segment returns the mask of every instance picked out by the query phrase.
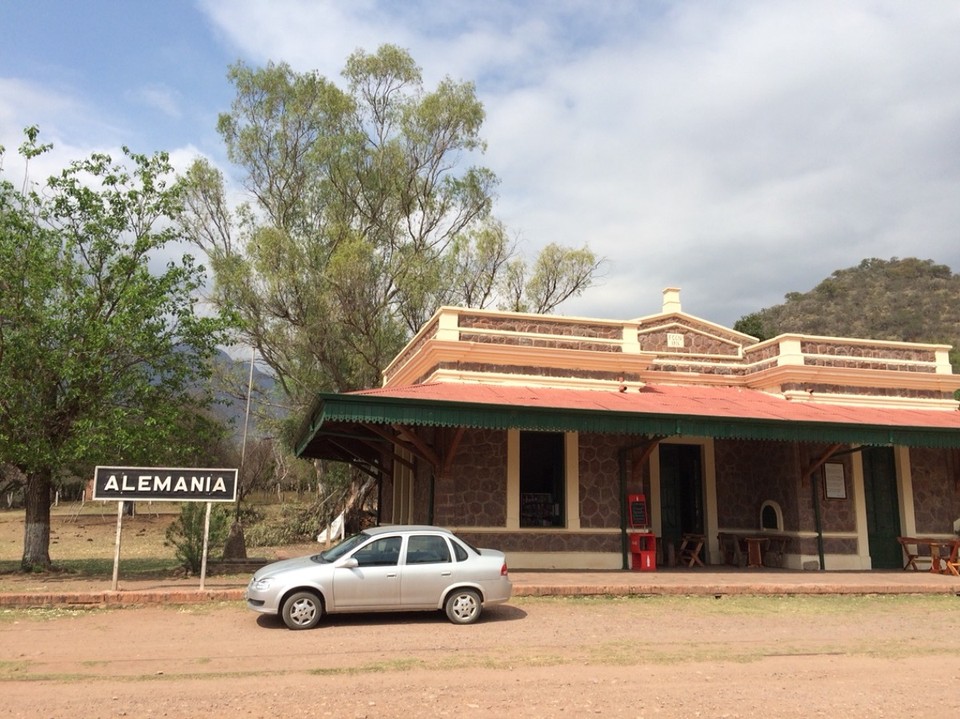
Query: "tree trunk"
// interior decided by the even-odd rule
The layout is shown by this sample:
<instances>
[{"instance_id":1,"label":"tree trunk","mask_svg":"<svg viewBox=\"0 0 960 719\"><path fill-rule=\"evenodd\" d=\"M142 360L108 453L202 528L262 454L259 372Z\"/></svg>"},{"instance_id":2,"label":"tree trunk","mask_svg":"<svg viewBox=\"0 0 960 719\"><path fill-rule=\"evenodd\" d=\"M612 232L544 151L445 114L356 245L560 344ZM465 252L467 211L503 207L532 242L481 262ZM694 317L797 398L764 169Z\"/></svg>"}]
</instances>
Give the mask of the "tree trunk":
<instances>
[{"instance_id":1,"label":"tree trunk","mask_svg":"<svg viewBox=\"0 0 960 719\"><path fill-rule=\"evenodd\" d=\"M247 554L244 533L242 525L239 521L235 521L231 526L223 551L223 559L247 559Z\"/></svg>"},{"instance_id":2,"label":"tree trunk","mask_svg":"<svg viewBox=\"0 0 960 719\"><path fill-rule=\"evenodd\" d=\"M49 553L50 533L50 495L52 483L50 469L46 469L27 474L25 490L25 503L26 507L23 557L21 563L21 570L32 571L36 569L48 569L51 564Z\"/></svg>"}]
</instances>

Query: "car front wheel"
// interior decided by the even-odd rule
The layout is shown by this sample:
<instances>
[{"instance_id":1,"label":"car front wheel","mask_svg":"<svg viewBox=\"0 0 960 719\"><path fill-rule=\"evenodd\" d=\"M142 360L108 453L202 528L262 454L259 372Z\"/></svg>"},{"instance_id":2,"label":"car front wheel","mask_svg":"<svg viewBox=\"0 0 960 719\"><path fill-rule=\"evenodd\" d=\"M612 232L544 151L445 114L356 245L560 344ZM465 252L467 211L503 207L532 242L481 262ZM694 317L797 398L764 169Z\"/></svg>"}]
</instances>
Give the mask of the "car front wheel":
<instances>
[{"instance_id":1,"label":"car front wheel","mask_svg":"<svg viewBox=\"0 0 960 719\"><path fill-rule=\"evenodd\" d=\"M296 630L313 628L318 624L323 615L323 607L322 600L312 592L303 591L292 594L283 604L281 615L284 622L288 628Z\"/></svg>"},{"instance_id":2,"label":"car front wheel","mask_svg":"<svg viewBox=\"0 0 960 719\"><path fill-rule=\"evenodd\" d=\"M446 614L449 620L456 624L469 624L475 622L480 616L482 609L482 603L479 593L471 589L460 589L452 592L447 598L444 605Z\"/></svg>"}]
</instances>

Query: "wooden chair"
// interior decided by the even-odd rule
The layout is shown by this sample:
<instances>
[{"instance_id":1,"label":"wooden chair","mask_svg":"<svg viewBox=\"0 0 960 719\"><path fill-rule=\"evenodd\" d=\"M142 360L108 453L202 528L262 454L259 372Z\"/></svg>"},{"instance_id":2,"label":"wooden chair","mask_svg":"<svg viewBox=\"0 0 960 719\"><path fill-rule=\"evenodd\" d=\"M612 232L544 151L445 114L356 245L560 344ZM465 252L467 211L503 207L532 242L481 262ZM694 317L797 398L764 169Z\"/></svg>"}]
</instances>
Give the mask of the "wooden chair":
<instances>
[{"instance_id":1,"label":"wooden chair","mask_svg":"<svg viewBox=\"0 0 960 719\"><path fill-rule=\"evenodd\" d=\"M691 534L683 534L681 537L681 543L678 558L679 563L691 567L696 565L705 566L700 556L705 542L705 535Z\"/></svg>"},{"instance_id":2,"label":"wooden chair","mask_svg":"<svg viewBox=\"0 0 960 719\"><path fill-rule=\"evenodd\" d=\"M903 570L911 569L917 572L920 568L916 562L920 561L932 562L931 557L927 555L923 555L919 554L919 544L915 538L902 536L897 538L902 548L905 559Z\"/></svg>"}]
</instances>

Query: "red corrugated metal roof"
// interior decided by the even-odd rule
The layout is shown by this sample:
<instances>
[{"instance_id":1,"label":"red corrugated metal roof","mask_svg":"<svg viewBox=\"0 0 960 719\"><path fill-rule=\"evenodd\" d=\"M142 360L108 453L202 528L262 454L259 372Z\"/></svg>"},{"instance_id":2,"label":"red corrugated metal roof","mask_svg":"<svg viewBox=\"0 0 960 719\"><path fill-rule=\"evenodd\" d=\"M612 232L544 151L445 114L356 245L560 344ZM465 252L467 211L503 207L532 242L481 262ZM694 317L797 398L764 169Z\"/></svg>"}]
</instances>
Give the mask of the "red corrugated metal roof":
<instances>
[{"instance_id":1,"label":"red corrugated metal roof","mask_svg":"<svg viewBox=\"0 0 960 719\"><path fill-rule=\"evenodd\" d=\"M578 410L672 416L829 423L836 424L960 430L960 412L955 410L876 407L865 405L835 405L793 400L765 392L734 387L683 385L646 385L642 389L630 388L623 392L613 389L609 391L442 382L412 386L383 388L353 393L359 395L405 399L565 410Z\"/></svg>"}]
</instances>

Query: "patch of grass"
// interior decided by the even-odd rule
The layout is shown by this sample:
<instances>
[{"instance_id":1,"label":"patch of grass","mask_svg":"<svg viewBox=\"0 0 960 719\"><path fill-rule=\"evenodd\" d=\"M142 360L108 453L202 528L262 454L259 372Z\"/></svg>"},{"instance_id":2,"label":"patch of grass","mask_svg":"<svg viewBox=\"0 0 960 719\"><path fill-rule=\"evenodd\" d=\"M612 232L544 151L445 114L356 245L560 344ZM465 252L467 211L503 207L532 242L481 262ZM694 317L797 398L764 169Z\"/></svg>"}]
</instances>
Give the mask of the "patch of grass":
<instances>
[{"instance_id":1,"label":"patch of grass","mask_svg":"<svg viewBox=\"0 0 960 719\"><path fill-rule=\"evenodd\" d=\"M53 569L48 572L34 572L34 574L67 575L78 577L108 577L112 575L114 558L65 559L54 561ZM165 576L178 567L177 562L167 557L137 557L126 559L121 556L119 567L123 576L143 576L147 578L155 576ZM0 561L0 574L20 572L19 560L15 561Z\"/></svg>"},{"instance_id":2,"label":"patch of grass","mask_svg":"<svg viewBox=\"0 0 960 719\"><path fill-rule=\"evenodd\" d=\"M26 619L36 621L51 621L67 617L74 617L96 612L110 611L110 610L98 607L51 607L47 608L7 608L0 610L0 622L16 622Z\"/></svg>"},{"instance_id":3,"label":"patch of grass","mask_svg":"<svg viewBox=\"0 0 960 719\"><path fill-rule=\"evenodd\" d=\"M422 660L410 658L401 658L391 661L373 662L351 667L332 667L309 670L309 674L317 676L350 676L371 673L381 673L387 671L407 671L428 668L428 664Z\"/></svg>"},{"instance_id":4,"label":"patch of grass","mask_svg":"<svg viewBox=\"0 0 960 719\"><path fill-rule=\"evenodd\" d=\"M827 616L859 615L865 612L885 614L903 612L906 607L915 607L934 614L956 612L960 605L957 597L945 594L920 595L920 594L892 595L728 595L717 598L706 596L586 596L512 597L510 603L519 606L541 604L563 604L584 609L608 610L612 604L626 612L637 612L649 617L651 612L693 612L708 616L793 616L799 618L813 618Z\"/></svg>"},{"instance_id":5,"label":"patch of grass","mask_svg":"<svg viewBox=\"0 0 960 719\"><path fill-rule=\"evenodd\" d=\"M24 661L0 661L0 680L23 679L30 663Z\"/></svg>"}]
</instances>

